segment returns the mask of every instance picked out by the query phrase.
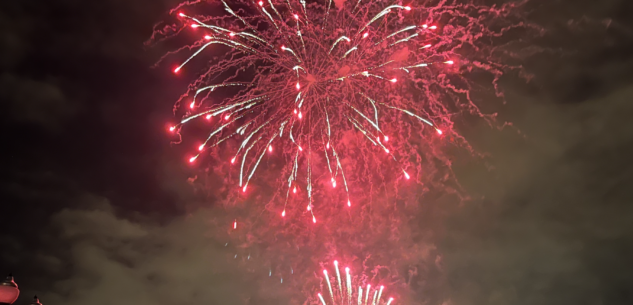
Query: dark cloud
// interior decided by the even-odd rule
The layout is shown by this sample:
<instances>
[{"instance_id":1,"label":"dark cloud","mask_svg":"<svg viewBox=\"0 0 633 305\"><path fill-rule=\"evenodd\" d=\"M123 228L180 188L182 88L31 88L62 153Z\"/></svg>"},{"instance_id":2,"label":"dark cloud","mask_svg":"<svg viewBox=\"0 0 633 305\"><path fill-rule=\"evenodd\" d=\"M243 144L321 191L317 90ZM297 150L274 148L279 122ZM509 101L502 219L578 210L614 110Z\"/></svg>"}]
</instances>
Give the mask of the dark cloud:
<instances>
[{"instance_id":1,"label":"dark cloud","mask_svg":"<svg viewBox=\"0 0 633 305\"><path fill-rule=\"evenodd\" d=\"M0 99L10 102L8 111L11 113L11 118L15 123L32 124L42 127L48 131L57 132L61 129L63 124L77 112L78 105L69 100L55 80L38 81L36 80L23 78L9 74L4 74L0 76Z\"/></svg>"},{"instance_id":2,"label":"dark cloud","mask_svg":"<svg viewBox=\"0 0 633 305\"><path fill-rule=\"evenodd\" d=\"M473 192L485 195L484 200L477 200L451 212L446 222L446 236L439 241L439 250L449 286L449 295L454 304L624 304L633 302L633 295L629 289L633 284L631 256L633 252L633 191L628 186L633 180L633 167L629 161L633 153L633 129L626 122L633 109L630 101L633 97L633 87L625 86L598 98L589 99L579 104L564 104L534 105L532 100L514 96L513 101L527 103L523 113L516 117L517 126L528 136L521 141L512 130L504 134L493 134L485 128L478 129L491 153L495 168L492 172L465 170L462 175Z\"/></svg>"},{"instance_id":3,"label":"dark cloud","mask_svg":"<svg viewBox=\"0 0 633 305\"><path fill-rule=\"evenodd\" d=\"M240 303L257 289L252 283L246 283L239 274L235 272L236 266L227 262L229 254L224 245L207 237L209 213L201 212L194 216L178 218L164 225L147 222L137 222L118 218L105 202L101 209L79 210L66 209L53 216L51 220L52 229L60 234L51 236L50 242L65 244L70 278L55 281L46 296L52 304L110 304L115 301L131 304L155 304Z\"/></svg>"}]
</instances>

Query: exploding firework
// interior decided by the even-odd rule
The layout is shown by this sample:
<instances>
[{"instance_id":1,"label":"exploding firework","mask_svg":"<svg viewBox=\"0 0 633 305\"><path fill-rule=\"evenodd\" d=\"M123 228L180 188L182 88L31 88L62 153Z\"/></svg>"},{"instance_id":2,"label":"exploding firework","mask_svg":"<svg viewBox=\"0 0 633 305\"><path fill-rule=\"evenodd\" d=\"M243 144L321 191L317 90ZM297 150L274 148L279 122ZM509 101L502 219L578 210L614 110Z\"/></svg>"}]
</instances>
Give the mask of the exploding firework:
<instances>
[{"instance_id":1,"label":"exploding firework","mask_svg":"<svg viewBox=\"0 0 633 305\"><path fill-rule=\"evenodd\" d=\"M389 297L383 298L384 286L373 286L369 283L365 285L352 275L349 267L344 267L345 273L342 277L337 261L334 261L335 271L335 275L330 275L326 269L323 270L323 275L327 285L327 292L323 293L319 292L317 296L322 305L350 305L354 304L363 305L391 305L395 298Z\"/></svg>"},{"instance_id":2,"label":"exploding firework","mask_svg":"<svg viewBox=\"0 0 633 305\"><path fill-rule=\"evenodd\" d=\"M433 6L372 1L334 1L317 2L268 0L256 2L242 1L221 2L224 13L203 14L195 12L202 1L187 2L174 10L182 25L179 31L191 30L200 39L178 51L191 53L172 70L178 75L190 70L198 71L203 59L210 62L175 106L182 116L178 123L169 126L169 131L180 135L187 125L205 122L211 126L208 133L195 145L195 153L188 157L193 164L209 159L224 161L238 177L236 190L247 195L249 187L267 155L285 160L276 178L280 201L271 209L282 218L306 213L314 224L319 216L315 196L341 194L332 204L340 209L351 208L355 201L354 190L362 196L368 193L366 186L379 171L383 181L412 180L418 181L443 180L452 175L449 158L444 155L441 148L446 141L468 145L453 127L453 114L463 111L486 119L470 97L470 83L462 71L478 69L493 75L495 83L504 67L490 60L490 48L485 48L485 37L500 37L508 28L498 27L496 32L483 25L488 19L505 14L504 8L496 9L442 2Z\"/></svg>"}]
</instances>

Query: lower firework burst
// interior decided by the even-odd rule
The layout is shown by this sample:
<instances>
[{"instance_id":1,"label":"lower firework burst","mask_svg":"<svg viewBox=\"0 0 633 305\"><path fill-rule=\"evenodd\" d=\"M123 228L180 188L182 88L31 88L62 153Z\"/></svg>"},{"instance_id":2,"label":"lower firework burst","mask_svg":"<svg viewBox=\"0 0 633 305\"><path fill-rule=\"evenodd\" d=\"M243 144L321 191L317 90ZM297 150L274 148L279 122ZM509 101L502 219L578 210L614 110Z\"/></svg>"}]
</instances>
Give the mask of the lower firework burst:
<instances>
[{"instance_id":1,"label":"lower firework burst","mask_svg":"<svg viewBox=\"0 0 633 305\"><path fill-rule=\"evenodd\" d=\"M323 271L324 278L327 284L328 292L324 293L319 292L317 296L322 305L350 305L354 304L363 305L391 305L395 298L389 297L383 298L384 286L373 286L370 284L363 285L357 278L352 275L349 267L344 267L345 273L343 279L339 268L338 261L334 261L336 274L331 276L325 268Z\"/></svg>"},{"instance_id":2,"label":"lower firework burst","mask_svg":"<svg viewBox=\"0 0 633 305\"><path fill-rule=\"evenodd\" d=\"M192 30L199 39L178 51L193 53L173 69L174 73L181 74L189 69L198 71L202 60L210 61L176 105L181 120L168 129L180 135L187 125L201 121L214 126L195 144L196 152L188 158L194 164L208 159L219 160L234 167L231 171L238 174L239 193L248 194L249 186L267 154L286 160L276 179L283 187L279 197L283 199L273 208L281 218L306 213L315 224L318 217L317 188L341 189L339 201L331 203L343 209L354 206L353 188L365 193L373 175L387 170L400 176L390 175L391 180L414 180L421 183L447 174L436 174L439 168L450 168L450 161L437 148L437 143L446 140L467 145L464 139L454 130L452 116L462 110L485 118L469 97L469 81L463 76L462 69L478 68L490 72L497 81L502 67L489 60L489 50L481 41L504 32L503 26L495 32L482 25L490 16L504 15L504 8L494 9L442 1L434 5L404 4L400 2L327 0L308 3L302 0L270 0L256 2L238 0L216 2L188 1L172 11L180 18L181 27L171 27L163 32ZM290 196L296 194L305 198L294 210L288 204ZM208 14L200 13L205 5L221 9Z\"/></svg>"}]
</instances>

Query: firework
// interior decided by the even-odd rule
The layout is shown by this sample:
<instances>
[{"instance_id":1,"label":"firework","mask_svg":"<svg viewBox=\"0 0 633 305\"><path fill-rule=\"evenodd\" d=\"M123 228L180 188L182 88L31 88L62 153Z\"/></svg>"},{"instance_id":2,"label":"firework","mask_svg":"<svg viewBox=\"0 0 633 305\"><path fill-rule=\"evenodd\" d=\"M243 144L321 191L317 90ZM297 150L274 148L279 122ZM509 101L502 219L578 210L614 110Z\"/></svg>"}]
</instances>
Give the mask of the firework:
<instances>
[{"instance_id":1,"label":"firework","mask_svg":"<svg viewBox=\"0 0 633 305\"><path fill-rule=\"evenodd\" d=\"M323 293L321 292L317 293L318 298L322 305L350 305L354 304L363 305L391 305L394 299L391 297L383 298L384 286L372 286L371 284L363 285L352 275L349 267L345 267L345 276L344 281L341 277L338 261L334 261L336 277L330 275L327 270L323 269L323 275L327 285L328 291Z\"/></svg>"},{"instance_id":2,"label":"firework","mask_svg":"<svg viewBox=\"0 0 633 305\"><path fill-rule=\"evenodd\" d=\"M462 81L455 64L467 62L455 51L485 35L473 36L471 29L483 30L465 10L478 10L477 6L439 5L433 8L380 1L330 1L309 3L291 0L277 1L220 1L224 14L196 15L193 6L200 3L186 3L174 10L185 29L190 28L200 39L185 49L192 54L174 68L173 73L180 74L187 70L199 70L197 60L208 52L216 55L178 103L184 111L179 123L169 126L169 132L178 133L188 124L200 120L213 126L188 158L191 163L201 162L203 158L223 158L239 176L236 189L247 194L249 186L266 155L275 155L287 161L277 180L283 187L283 201L274 208L280 217L289 217L289 200L290 196L303 196L301 204L313 223L317 223L318 208L315 204L316 186L325 185L345 195L337 206L351 208L354 202L350 189L364 186L351 184L382 170L398 172L405 182L410 179L423 180L427 174L421 162L433 163L433 157L450 166L450 161L432 148L425 153L419 149L425 142L430 145L448 135L459 141L464 139L453 131L451 117L458 107L482 115L467 95L469 91L446 76L453 75ZM365 161L364 170L347 162L345 158ZM436 22L446 16L458 24L443 26ZM494 64L479 64L480 69L494 70ZM465 95L466 103L459 105L456 95ZM453 99L456 107L446 105L446 98Z\"/></svg>"}]
</instances>

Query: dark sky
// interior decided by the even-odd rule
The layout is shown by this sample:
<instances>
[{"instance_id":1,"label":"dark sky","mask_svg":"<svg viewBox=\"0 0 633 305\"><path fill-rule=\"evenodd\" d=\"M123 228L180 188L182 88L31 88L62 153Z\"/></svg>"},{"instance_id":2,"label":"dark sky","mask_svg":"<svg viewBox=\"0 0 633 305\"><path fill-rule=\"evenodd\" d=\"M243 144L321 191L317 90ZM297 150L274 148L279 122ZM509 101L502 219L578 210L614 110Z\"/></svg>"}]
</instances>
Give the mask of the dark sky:
<instances>
[{"instance_id":1,"label":"dark sky","mask_svg":"<svg viewBox=\"0 0 633 305\"><path fill-rule=\"evenodd\" d=\"M171 107L187 84L169 74L170 66L150 68L165 50L146 48L143 44L151 34L153 25L165 17L169 4L150 0L52 1L19 0L0 3L0 113L3 132L0 223L0 273L13 272L24 294L17 303L26 304L36 292L45 304L238 304L238 300L262 298L263 285L257 275L240 273L236 267L226 263L224 245L208 237L206 219L219 212L210 204L202 209L186 182L190 172L178 147L171 147L163 130L171 117ZM479 195L473 200L458 207L438 207L445 219L436 229L442 232L434 243L440 256L441 274L434 277L436 291L420 291L432 295L442 295L446 304L596 304L633 304L633 123L633 20L633 2L625 0L589 0L531 1L529 17L548 31L533 43L544 51L525 59L524 66L535 75L529 85L515 80L504 83L508 103L498 112L501 118L513 122L517 130L493 130L483 124L464 132L479 150L490 154L491 171L477 164L458 166L457 172L466 189ZM273 304L285 304L283 297L269 292L264 295L282 300Z\"/></svg>"}]
</instances>

